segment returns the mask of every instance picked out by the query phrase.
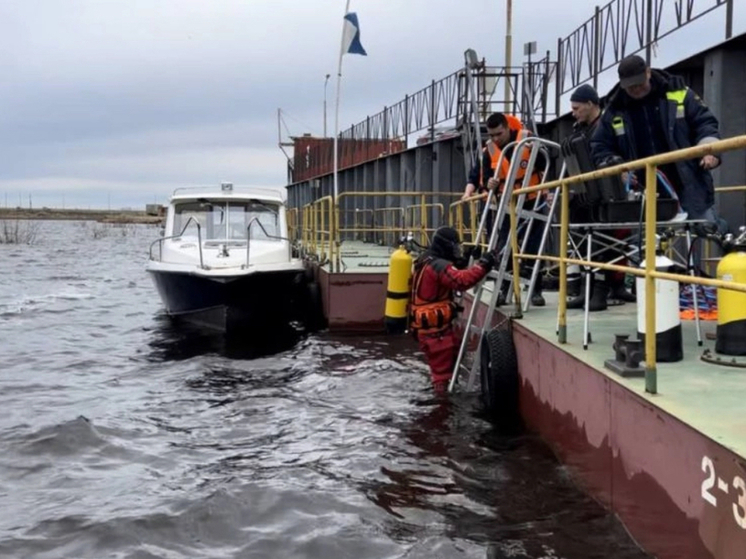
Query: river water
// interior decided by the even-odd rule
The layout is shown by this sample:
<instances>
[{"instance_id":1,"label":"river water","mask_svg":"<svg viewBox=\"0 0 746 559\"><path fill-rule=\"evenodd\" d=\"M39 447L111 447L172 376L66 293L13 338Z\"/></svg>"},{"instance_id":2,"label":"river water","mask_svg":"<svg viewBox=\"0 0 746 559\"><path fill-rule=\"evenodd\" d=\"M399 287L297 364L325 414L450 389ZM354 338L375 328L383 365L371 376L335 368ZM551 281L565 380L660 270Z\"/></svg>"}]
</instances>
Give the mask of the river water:
<instances>
[{"instance_id":1,"label":"river water","mask_svg":"<svg viewBox=\"0 0 746 559\"><path fill-rule=\"evenodd\" d=\"M644 558L616 519L576 489L545 443L532 435L500 436L480 414L475 396L455 395L446 401L432 398L425 367L409 338L306 336L294 331L266 333L235 341L174 325L162 314L159 298L144 270L148 246L158 235L157 227L104 225L90 222L21 222L21 228L34 227L35 243L0 245L0 558L166 558L543 558Z\"/></svg>"}]
</instances>

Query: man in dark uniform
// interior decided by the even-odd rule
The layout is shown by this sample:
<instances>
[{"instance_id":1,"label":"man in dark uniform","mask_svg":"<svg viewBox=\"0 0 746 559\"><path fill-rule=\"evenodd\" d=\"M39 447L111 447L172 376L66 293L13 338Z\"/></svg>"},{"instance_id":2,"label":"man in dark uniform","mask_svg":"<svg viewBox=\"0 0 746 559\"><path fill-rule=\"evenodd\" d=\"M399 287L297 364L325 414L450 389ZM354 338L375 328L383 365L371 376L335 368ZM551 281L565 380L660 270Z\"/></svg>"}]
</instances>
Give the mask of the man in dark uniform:
<instances>
[{"instance_id":1,"label":"man in dark uniform","mask_svg":"<svg viewBox=\"0 0 746 559\"><path fill-rule=\"evenodd\" d=\"M589 144L592 137L600 121L602 113L598 93L592 86L585 84L577 88L570 97L572 114L576 121L573 127L573 135L582 135ZM589 303L589 311L599 311L607 309L609 298L626 302L634 302L637 298L624 287L624 275L616 272L600 271L594 274L591 285L591 295ZM589 223L595 220L593 208L578 197L573 197L570 204L571 211L570 220L574 223ZM583 308L585 303L585 294L580 285L576 284L580 289L573 298L568 301L567 308L572 309ZM610 261L619 256L616 252L609 250L599 254L594 257L598 261ZM618 237L624 238L628 232L621 230L616 232Z\"/></svg>"},{"instance_id":2,"label":"man in dark uniform","mask_svg":"<svg viewBox=\"0 0 746 559\"><path fill-rule=\"evenodd\" d=\"M594 162L599 165L616 156L629 161L689 147L711 143L720 139L718 121L698 95L687 86L682 78L658 69L651 69L640 56L633 55L622 60L618 66L619 84L609 93L607 106L591 139ZM677 193L682 208L690 219L705 219L714 223L721 223L715 211L714 186L710 170L721 164L718 156L708 154L700 159L691 159L659 166ZM632 177L632 183L643 182L644 176Z\"/></svg>"}]
</instances>

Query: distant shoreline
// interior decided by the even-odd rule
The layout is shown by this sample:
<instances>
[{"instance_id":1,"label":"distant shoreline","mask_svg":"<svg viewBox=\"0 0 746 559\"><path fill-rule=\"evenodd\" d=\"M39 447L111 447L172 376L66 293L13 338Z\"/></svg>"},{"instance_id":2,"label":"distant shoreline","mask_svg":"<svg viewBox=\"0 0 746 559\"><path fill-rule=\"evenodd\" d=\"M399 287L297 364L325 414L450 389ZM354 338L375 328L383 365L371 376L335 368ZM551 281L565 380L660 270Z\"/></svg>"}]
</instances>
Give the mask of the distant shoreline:
<instances>
[{"instance_id":1,"label":"distant shoreline","mask_svg":"<svg viewBox=\"0 0 746 559\"><path fill-rule=\"evenodd\" d=\"M163 217L148 214L144 211L130 210L97 210L41 208L36 209L20 208L0 208L0 220L87 220L108 223L157 224L162 223Z\"/></svg>"}]
</instances>

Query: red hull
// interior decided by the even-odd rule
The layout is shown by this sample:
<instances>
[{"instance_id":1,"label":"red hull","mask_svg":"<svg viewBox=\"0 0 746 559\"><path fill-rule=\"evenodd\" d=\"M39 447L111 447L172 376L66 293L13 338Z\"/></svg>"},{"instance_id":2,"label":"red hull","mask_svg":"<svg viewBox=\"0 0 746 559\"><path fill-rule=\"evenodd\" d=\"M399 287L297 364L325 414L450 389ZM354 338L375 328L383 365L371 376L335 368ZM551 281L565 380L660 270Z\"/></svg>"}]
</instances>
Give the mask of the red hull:
<instances>
[{"instance_id":1,"label":"red hull","mask_svg":"<svg viewBox=\"0 0 746 559\"><path fill-rule=\"evenodd\" d=\"M647 398L633 392L529 329L516 320L513 329L521 380L520 397L521 413L527 425L553 447L562 463L566 464L581 487L617 514L632 535L644 549L662 559L743 559L746 555L746 528L740 525L746 518L746 487L741 488L739 480L746 479L746 460L659 408ZM483 321L485 306L479 305L477 324ZM504 315L495 312L494 323L504 320ZM466 299L467 312L472 302Z\"/></svg>"}]
</instances>

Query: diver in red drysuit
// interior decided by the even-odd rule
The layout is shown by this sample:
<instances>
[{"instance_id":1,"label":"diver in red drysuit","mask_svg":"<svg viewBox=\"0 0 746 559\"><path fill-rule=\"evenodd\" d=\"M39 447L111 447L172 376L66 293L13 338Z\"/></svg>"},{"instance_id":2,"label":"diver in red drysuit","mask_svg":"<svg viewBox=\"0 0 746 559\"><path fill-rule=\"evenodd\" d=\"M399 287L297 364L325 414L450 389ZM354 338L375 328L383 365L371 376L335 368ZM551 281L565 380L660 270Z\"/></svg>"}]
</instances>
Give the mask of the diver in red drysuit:
<instances>
[{"instance_id":1,"label":"diver in red drysuit","mask_svg":"<svg viewBox=\"0 0 746 559\"><path fill-rule=\"evenodd\" d=\"M455 291L464 291L473 287L495 266L496 258L492 252L487 252L481 256L478 262L467 269L459 269L454 265L461 257L460 241L457 233L452 227L441 227L436 231L430 248L415 261L412 283L410 327L414 332L430 368L433 385L436 392L444 392L451 378L460 344L454 331L452 322L456 318Z\"/></svg>"}]
</instances>

